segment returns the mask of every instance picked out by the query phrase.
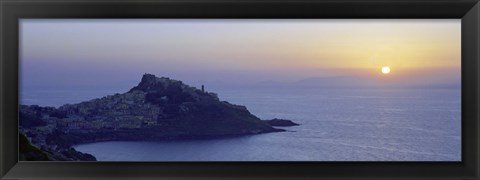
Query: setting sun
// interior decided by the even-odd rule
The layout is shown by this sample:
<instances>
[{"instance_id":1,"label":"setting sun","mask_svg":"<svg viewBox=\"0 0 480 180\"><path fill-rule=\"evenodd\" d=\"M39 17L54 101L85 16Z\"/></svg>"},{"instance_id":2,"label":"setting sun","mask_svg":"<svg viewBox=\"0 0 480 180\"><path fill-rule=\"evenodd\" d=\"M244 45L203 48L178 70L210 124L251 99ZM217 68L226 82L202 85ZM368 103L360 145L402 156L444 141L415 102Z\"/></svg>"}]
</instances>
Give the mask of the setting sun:
<instances>
[{"instance_id":1,"label":"setting sun","mask_svg":"<svg viewBox=\"0 0 480 180\"><path fill-rule=\"evenodd\" d=\"M383 66L381 70L383 74L389 74L390 72L390 68L391 67L385 66L384 67Z\"/></svg>"}]
</instances>

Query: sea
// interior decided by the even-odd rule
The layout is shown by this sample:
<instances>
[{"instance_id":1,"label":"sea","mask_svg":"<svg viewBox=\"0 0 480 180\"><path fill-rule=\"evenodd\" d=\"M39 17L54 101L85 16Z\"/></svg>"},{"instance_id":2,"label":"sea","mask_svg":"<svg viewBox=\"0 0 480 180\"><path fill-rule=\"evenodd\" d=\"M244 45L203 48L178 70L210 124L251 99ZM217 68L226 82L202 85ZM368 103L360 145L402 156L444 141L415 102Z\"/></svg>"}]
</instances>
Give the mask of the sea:
<instances>
[{"instance_id":1,"label":"sea","mask_svg":"<svg viewBox=\"0 0 480 180\"><path fill-rule=\"evenodd\" d=\"M99 161L461 161L461 89L426 89L374 89L340 88L219 88L211 91L218 93L220 99L234 104L243 105L253 114L262 119L271 119L275 118L288 119L300 124L300 126L282 127L287 132L280 132L225 138L202 140L148 141L112 141L75 145L76 150L94 155ZM39 104L57 106L67 103L74 103L116 93L112 90L98 91L89 91L59 90L55 92L39 90L31 93L23 93L21 101L25 104Z\"/></svg>"}]
</instances>

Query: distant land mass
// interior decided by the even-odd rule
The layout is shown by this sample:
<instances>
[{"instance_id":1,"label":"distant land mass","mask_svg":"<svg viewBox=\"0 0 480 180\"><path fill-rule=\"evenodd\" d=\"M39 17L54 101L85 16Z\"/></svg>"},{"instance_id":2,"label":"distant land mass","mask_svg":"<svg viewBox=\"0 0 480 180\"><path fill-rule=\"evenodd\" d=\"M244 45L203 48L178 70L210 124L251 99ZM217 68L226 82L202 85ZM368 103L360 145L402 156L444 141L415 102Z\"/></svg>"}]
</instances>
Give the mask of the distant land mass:
<instances>
[{"instance_id":1,"label":"distant land mass","mask_svg":"<svg viewBox=\"0 0 480 180\"><path fill-rule=\"evenodd\" d=\"M397 80L391 81L385 81L385 79L378 79L356 76L333 76L329 77L314 77L306 78L291 82L265 81L260 83L254 84L251 86L286 88L284 87L305 88L461 88L460 80L451 80L455 78L450 76L450 79L446 80L443 79L434 81L430 80L423 79L417 80L412 80L406 79L398 81Z\"/></svg>"},{"instance_id":2,"label":"distant land mass","mask_svg":"<svg viewBox=\"0 0 480 180\"><path fill-rule=\"evenodd\" d=\"M123 94L116 94L75 104L68 104L58 107L43 107L36 105L21 105L19 114L20 120L20 130L22 139L20 160L80 160L89 161L96 160L93 156L73 150L72 145L104 141L125 140L141 140L145 141L184 139L194 139L246 135L274 132L281 132L286 130L274 128L273 126L290 126L299 125L288 120L280 119L264 121L249 112L245 106L235 105L225 101L220 101L217 94L205 91L203 86L199 89L187 85L180 81L164 77L157 77L151 74L144 74L139 84Z\"/></svg>"}]
</instances>

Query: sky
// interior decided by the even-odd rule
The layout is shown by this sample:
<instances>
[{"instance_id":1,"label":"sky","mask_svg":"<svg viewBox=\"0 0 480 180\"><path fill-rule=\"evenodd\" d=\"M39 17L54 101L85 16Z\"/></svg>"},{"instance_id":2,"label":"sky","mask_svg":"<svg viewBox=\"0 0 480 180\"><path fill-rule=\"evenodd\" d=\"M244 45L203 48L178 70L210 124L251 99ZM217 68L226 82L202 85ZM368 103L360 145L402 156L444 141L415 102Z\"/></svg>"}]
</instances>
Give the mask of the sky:
<instances>
[{"instance_id":1,"label":"sky","mask_svg":"<svg viewBox=\"0 0 480 180\"><path fill-rule=\"evenodd\" d=\"M137 84L144 72L180 80L196 86L200 84L233 85L251 84L268 82L285 83L304 82L309 79L332 77L353 77L374 81L378 84L405 86L415 85L460 84L461 48L461 24L459 19L371 20L339 20L327 19L305 20L247 20L139 19L132 20L93 19L21 19L20 24L20 67L21 89L26 91L36 89L100 88L107 89L111 87L132 87ZM391 68L390 74L382 74L381 69L384 65Z\"/></svg>"}]
</instances>

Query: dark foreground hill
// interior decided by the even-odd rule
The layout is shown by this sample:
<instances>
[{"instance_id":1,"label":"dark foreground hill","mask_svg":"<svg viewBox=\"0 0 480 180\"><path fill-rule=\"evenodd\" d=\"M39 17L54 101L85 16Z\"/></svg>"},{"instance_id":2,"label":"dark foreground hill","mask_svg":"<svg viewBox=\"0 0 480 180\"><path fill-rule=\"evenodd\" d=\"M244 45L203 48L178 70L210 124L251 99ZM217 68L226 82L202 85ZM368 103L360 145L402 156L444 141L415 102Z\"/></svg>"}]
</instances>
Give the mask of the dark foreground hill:
<instances>
[{"instance_id":1,"label":"dark foreground hill","mask_svg":"<svg viewBox=\"0 0 480 180\"><path fill-rule=\"evenodd\" d=\"M95 157L89 154L79 152L72 148L63 148L57 151L50 151L46 149L41 150L30 143L27 138L23 134L19 134L19 160L22 161L76 161L80 160L85 161L96 161Z\"/></svg>"},{"instance_id":2,"label":"dark foreground hill","mask_svg":"<svg viewBox=\"0 0 480 180\"><path fill-rule=\"evenodd\" d=\"M179 81L163 77L160 78L150 74L144 74L139 84L126 93L112 95L75 104L68 104L58 108L22 105L20 109L20 127L22 132L32 139L32 143L47 151L61 151L67 149L76 144L104 141L121 140L160 140L206 138L254 134L285 131L273 127L268 123L251 114L246 107L232 104L225 101L220 101L216 94L189 86Z\"/></svg>"}]
</instances>

